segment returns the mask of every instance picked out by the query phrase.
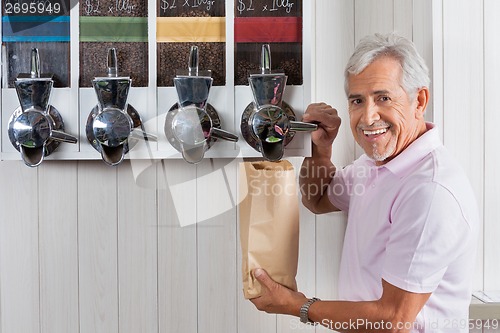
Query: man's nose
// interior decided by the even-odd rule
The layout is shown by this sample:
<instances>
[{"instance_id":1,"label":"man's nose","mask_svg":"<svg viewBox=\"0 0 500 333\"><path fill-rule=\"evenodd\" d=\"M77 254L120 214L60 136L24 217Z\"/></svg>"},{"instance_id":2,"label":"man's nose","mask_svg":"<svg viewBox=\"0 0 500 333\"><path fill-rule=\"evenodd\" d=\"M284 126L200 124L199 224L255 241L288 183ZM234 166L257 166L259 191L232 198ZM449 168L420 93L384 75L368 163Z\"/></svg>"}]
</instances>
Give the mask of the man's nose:
<instances>
[{"instance_id":1,"label":"man's nose","mask_svg":"<svg viewBox=\"0 0 500 333\"><path fill-rule=\"evenodd\" d=\"M380 117L378 108L375 104L371 103L366 103L365 107L362 111L361 122L366 125L370 125L379 120L380 120Z\"/></svg>"}]
</instances>

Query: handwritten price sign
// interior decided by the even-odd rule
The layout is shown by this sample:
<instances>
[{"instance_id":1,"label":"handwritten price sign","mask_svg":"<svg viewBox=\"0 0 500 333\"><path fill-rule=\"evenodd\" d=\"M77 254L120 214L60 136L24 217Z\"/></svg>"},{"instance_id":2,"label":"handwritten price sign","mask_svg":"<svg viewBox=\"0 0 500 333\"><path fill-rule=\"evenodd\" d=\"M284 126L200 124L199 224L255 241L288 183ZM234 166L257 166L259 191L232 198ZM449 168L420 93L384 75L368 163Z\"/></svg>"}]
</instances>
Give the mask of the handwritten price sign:
<instances>
[{"instance_id":1,"label":"handwritten price sign","mask_svg":"<svg viewBox=\"0 0 500 333\"><path fill-rule=\"evenodd\" d=\"M276 12L281 14L283 13L290 14L296 3L292 0L272 0L261 2L263 1L258 1L261 3L258 7L255 0L237 0L236 9L240 15L246 12L252 11L271 12Z\"/></svg>"},{"instance_id":2,"label":"handwritten price sign","mask_svg":"<svg viewBox=\"0 0 500 333\"><path fill-rule=\"evenodd\" d=\"M86 0L82 1L83 11L86 15L107 15L117 13L126 13L130 14L136 9L136 5L132 4L131 0L116 0L114 4L106 6L102 4L100 0Z\"/></svg>"},{"instance_id":3,"label":"handwritten price sign","mask_svg":"<svg viewBox=\"0 0 500 333\"><path fill-rule=\"evenodd\" d=\"M216 5L217 0L162 0L160 2L160 9L164 12L171 10L175 10L181 7L185 9L189 9L191 8L204 10L209 11Z\"/></svg>"}]
</instances>

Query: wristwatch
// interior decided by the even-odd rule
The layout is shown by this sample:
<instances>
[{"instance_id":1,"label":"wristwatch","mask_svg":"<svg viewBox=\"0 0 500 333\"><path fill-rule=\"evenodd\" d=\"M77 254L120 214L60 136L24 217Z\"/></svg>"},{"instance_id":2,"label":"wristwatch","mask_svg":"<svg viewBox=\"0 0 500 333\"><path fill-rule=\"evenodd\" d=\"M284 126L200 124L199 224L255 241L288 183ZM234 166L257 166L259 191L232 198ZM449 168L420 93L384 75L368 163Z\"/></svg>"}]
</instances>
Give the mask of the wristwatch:
<instances>
[{"instance_id":1,"label":"wristwatch","mask_svg":"<svg viewBox=\"0 0 500 333\"><path fill-rule=\"evenodd\" d=\"M306 323L313 324L313 323L309 318L308 314L310 306L315 302L321 300L318 298L314 297L310 299L300 308L300 320L302 323Z\"/></svg>"}]
</instances>

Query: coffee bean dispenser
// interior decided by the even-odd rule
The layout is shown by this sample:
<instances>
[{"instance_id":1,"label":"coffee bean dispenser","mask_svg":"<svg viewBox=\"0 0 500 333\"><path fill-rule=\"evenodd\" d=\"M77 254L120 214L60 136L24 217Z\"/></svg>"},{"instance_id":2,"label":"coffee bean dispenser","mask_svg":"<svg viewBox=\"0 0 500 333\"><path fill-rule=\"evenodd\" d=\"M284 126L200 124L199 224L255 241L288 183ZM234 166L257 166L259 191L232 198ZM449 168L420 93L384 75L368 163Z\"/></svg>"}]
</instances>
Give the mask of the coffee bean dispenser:
<instances>
[{"instance_id":1,"label":"coffee bean dispenser","mask_svg":"<svg viewBox=\"0 0 500 333\"><path fill-rule=\"evenodd\" d=\"M131 86L132 80L128 77L118 75L118 63L116 53L116 49L113 48L108 50L108 55L107 60L108 68L106 77L96 77L92 82L97 96L98 104L92 110L89 115L86 126L87 139L96 150L100 153L102 158L105 163L112 166L117 165L122 162L125 156L132 147L136 144L138 139L143 139L146 141L156 141L156 137L145 132L141 118L138 112L131 104L127 103L128 94Z\"/></svg>"},{"instance_id":2,"label":"coffee bean dispenser","mask_svg":"<svg viewBox=\"0 0 500 333\"><path fill-rule=\"evenodd\" d=\"M151 165L162 159L183 159L188 163L198 163L208 159L245 157L273 160L295 156L308 156L311 152L309 126L296 127L311 98L313 53L315 44L313 17L314 1L291 0L98 0L0 0L2 14L0 59L2 63L0 105L1 129L0 160L23 160L27 165L35 166L43 160L101 160L110 165L119 165L125 160L135 161L134 169L140 164ZM26 113L27 108L19 93L28 80L38 81L32 85L51 92L49 104L40 104L39 113ZM31 49L38 49L40 77L22 76L31 65ZM261 55L264 44L272 51L272 67L262 69ZM34 129L38 136L26 139L13 129L24 126ZM278 99L264 101L272 86ZM26 155L33 142L38 154ZM49 72L51 80L44 81Z\"/></svg>"},{"instance_id":3,"label":"coffee bean dispenser","mask_svg":"<svg viewBox=\"0 0 500 333\"><path fill-rule=\"evenodd\" d=\"M34 48L31 52L30 62L30 73L20 74L15 81L15 86L20 105L14 112L11 117L8 124L8 132L10 140L13 146L21 153L21 157L27 166L35 167L41 164L45 157L50 155L59 145L62 142L73 143L77 143L77 138L64 132L64 123L60 114L56 108L49 104L51 92L54 82L51 74L41 75L40 70L40 60L38 49Z\"/></svg>"},{"instance_id":4,"label":"coffee bean dispenser","mask_svg":"<svg viewBox=\"0 0 500 333\"><path fill-rule=\"evenodd\" d=\"M174 79L174 85L176 89L179 101L167 113L165 123L165 133L169 141L177 150L181 152L185 161L192 164L200 162L203 158L205 153L217 139L221 139L233 142L238 141L238 136L221 129L221 121L217 112L213 106L208 103L209 93L213 81L210 71L200 71L198 65L198 47L192 46L190 53L188 71L184 73L180 72Z\"/></svg>"},{"instance_id":5,"label":"coffee bean dispenser","mask_svg":"<svg viewBox=\"0 0 500 333\"><path fill-rule=\"evenodd\" d=\"M273 161L278 161L283 157L285 146L289 144L297 131L308 132L318 129L316 124L300 122L296 121L295 113L288 103L283 101L283 96L286 86L287 76L281 72L273 72L271 69L271 53L269 44L262 45L261 62L261 68L259 73L251 74L248 80L255 100L248 105L242 115L240 128L244 138L255 150L259 151L266 160Z\"/></svg>"}]
</instances>

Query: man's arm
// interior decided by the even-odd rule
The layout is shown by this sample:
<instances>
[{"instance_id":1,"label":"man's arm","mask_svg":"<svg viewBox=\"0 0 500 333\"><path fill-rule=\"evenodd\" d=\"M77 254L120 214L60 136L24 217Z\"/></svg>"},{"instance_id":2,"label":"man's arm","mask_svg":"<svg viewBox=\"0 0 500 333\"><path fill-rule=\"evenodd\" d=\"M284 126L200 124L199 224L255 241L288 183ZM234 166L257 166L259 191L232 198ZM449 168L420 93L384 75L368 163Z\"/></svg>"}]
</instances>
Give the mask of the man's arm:
<instances>
[{"instance_id":1,"label":"man's arm","mask_svg":"<svg viewBox=\"0 0 500 333\"><path fill-rule=\"evenodd\" d=\"M336 110L330 106L324 103L317 103L309 105L303 117L303 121L318 123L318 130L311 134L312 144L312 157L305 158L301 167L299 181L300 188L302 195L302 201L305 207L317 214L321 214L339 210L339 209L332 205L328 197L327 189L335 173L335 167L331 161L332 149L332 145L337 135L341 122Z\"/></svg>"},{"instance_id":2,"label":"man's arm","mask_svg":"<svg viewBox=\"0 0 500 333\"><path fill-rule=\"evenodd\" d=\"M380 299L372 301L318 301L312 304L309 309L309 319L331 329L342 332L396 332L401 333L410 332L417 315L432 293L412 293L394 286L382 279L383 293ZM301 307L308 299L301 293L295 292L275 282L262 270L256 270L254 274L266 291L262 296L251 300L259 310L271 313L287 314L299 317Z\"/></svg>"}]
</instances>

